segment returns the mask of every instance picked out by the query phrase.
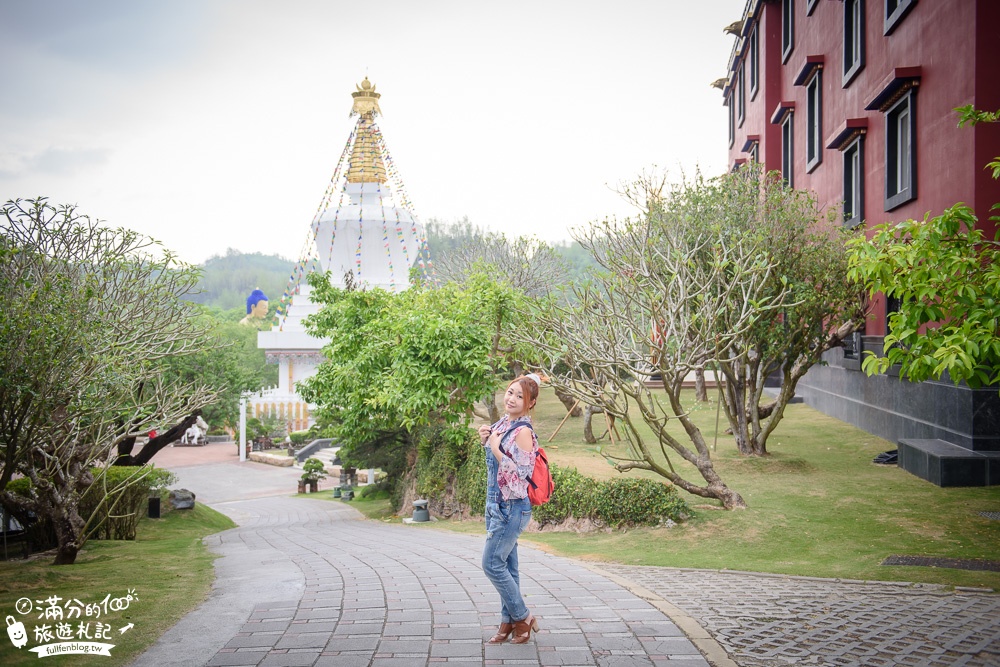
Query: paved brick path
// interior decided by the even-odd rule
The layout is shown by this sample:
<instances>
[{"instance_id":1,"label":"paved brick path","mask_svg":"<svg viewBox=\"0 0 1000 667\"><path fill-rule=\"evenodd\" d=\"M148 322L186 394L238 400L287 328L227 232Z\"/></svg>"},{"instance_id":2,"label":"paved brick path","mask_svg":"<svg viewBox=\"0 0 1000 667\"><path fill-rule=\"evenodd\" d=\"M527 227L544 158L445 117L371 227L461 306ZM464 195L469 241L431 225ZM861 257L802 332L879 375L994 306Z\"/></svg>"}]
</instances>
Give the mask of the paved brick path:
<instances>
[{"instance_id":1,"label":"paved brick path","mask_svg":"<svg viewBox=\"0 0 1000 667\"><path fill-rule=\"evenodd\" d=\"M210 547L223 556L216 562L217 583L209 600L171 629L135 663L136 667L205 665L346 666L398 667L439 663L506 665L552 665L768 667L798 665L863 666L1000 667L1000 595L945 591L939 587L847 582L741 573L609 565L591 566L522 546L522 585L529 607L540 617L543 629L528 645L483 646L497 620L498 599L478 565L484 537L433 530L429 525L407 526L365 521L347 504L334 501L290 498L300 471L251 463L237 464L234 446L165 450L156 461L180 475L180 485L196 491L199 499L232 517L241 527L209 538Z\"/></svg>"},{"instance_id":2,"label":"paved brick path","mask_svg":"<svg viewBox=\"0 0 1000 667\"><path fill-rule=\"evenodd\" d=\"M241 527L208 538L210 548L223 556L216 564L217 579L210 599L169 631L134 665L181 665L342 666L403 667L441 663L515 665L710 666L699 650L661 610L608 578L576 562L522 546L520 553L523 593L543 628L528 645L483 645L499 621L499 598L479 567L484 535L467 535L435 530L427 525L384 524L365 520L347 504L337 501L274 496L237 500L232 498L239 488L252 495L284 485L291 493L298 471L227 462L181 465L169 455L163 460L181 477L178 485L197 491L199 499L232 517Z\"/></svg>"}]
</instances>

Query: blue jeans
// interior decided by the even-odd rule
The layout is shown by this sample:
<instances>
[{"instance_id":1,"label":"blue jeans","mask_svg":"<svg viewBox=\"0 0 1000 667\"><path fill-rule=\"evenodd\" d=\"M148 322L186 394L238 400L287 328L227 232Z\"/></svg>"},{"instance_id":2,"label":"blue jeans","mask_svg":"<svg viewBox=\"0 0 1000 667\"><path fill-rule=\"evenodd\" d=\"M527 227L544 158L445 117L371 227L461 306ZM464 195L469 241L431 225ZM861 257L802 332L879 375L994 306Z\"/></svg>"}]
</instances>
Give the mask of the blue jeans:
<instances>
[{"instance_id":1,"label":"blue jeans","mask_svg":"<svg viewBox=\"0 0 1000 667\"><path fill-rule=\"evenodd\" d=\"M506 500L488 497L486 507L486 525L487 537L483 553L482 564L484 572L501 596L501 622L510 623L524 620L530 613L524 602L519 587L517 544L518 537L531 520L531 506L528 498Z\"/></svg>"}]
</instances>

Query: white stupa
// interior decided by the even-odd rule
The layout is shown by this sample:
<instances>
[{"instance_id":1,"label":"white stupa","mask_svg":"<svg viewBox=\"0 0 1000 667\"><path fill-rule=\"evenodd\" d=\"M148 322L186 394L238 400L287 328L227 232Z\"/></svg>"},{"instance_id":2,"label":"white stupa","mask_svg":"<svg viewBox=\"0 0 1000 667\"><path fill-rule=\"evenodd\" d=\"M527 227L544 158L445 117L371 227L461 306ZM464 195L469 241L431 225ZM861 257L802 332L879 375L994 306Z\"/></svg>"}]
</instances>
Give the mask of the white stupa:
<instances>
[{"instance_id":1,"label":"white stupa","mask_svg":"<svg viewBox=\"0 0 1000 667\"><path fill-rule=\"evenodd\" d=\"M366 78L352 95L354 99L351 115L359 116L311 227L307 245L310 249L292 272L290 283L279 307L281 323L277 330L258 332L258 347L265 350L268 362L279 364L279 385L250 399L253 415L278 414L295 431L311 425L309 406L296 395L295 384L313 375L322 359L320 349L329 341L308 335L303 324L304 318L317 312L319 307L310 300L310 288L302 278L312 258L318 258L320 269L329 273L333 286L344 287L347 274L351 274L354 285L400 292L408 287L409 271L415 264L427 269L425 234L412 209L375 120L380 111L375 87Z\"/></svg>"}]
</instances>

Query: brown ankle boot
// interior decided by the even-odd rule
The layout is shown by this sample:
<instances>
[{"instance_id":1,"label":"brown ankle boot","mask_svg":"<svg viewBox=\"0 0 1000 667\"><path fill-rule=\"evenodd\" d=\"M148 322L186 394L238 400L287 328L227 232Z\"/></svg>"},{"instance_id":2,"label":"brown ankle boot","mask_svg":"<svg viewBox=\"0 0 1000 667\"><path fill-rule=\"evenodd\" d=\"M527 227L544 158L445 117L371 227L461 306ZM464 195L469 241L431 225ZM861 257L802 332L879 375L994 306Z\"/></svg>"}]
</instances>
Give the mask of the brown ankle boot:
<instances>
[{"instance_id":1,"label":"brown ankle boot","mask_svg":"<svg viewBox=\"0 0 1000 667\"><path fill-rule=\"evenodd\" d=\"M486 642L489 644L497 644L505 642L514 630L514 625L506 622L502 622L499 627L497 633Z\"/></svg>"},{"instance_id":2,"label":"brown ankle boot","mask_svg":"<svg viewBox=\"0 0 1000 667\"><path fill-rule=\"evenodd\" d=\"M536 618L531 614L524 620L515 622L513 628L513 637L511 641L512 644L520 644L527 643L530 639L530 635L532 631L537 633L540 628Z\"/></svg>"}]
</instances>

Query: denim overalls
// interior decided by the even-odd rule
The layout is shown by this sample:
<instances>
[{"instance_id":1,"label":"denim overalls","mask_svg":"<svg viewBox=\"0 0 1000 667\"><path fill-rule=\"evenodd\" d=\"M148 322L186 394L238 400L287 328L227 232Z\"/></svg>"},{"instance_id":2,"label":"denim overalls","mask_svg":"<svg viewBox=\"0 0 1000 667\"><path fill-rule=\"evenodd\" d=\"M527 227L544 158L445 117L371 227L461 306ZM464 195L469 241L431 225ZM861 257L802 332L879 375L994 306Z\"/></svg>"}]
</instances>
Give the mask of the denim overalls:
<instances>
[{"instance_id":1,"label":"denim overalls","mask_svg":"<svg viewBox=\"0 0 1000 667\"><path fill-rule=\"evenodd\" d=\"M503 500L497 482L499 464L488 444L485 449L487 472L487 493L485 519L487 535L482 561L483 571L501 596L501 622L510 623L524 620L529 614L519 589L517 538L531 520L531 505L528 498ZM518 446L511 442L509 432L501 439L501 449L505 451L508 446Z\"/></svg>"}]
</instances>

